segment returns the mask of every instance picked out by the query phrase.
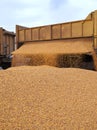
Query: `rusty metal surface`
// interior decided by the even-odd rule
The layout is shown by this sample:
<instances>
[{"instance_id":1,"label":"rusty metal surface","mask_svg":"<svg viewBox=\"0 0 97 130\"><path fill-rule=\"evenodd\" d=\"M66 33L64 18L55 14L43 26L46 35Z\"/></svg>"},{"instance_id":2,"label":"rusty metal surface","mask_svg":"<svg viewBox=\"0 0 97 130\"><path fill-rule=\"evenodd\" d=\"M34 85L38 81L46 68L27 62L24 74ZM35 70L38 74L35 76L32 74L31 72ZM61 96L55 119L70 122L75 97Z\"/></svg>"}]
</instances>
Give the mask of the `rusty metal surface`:
<instances>
[{"instance_id":1,"label":"rusty metal surface","mask_svg":"<svg viewBox=\"0 0 97 130\"><path fill-rule=\"evenodd\" d=\"M8 31L2 28L0 28L0 55L10 55L12 51L16 50L15 49L15 33L13 32Z\"/></svg>"}]
</instances>

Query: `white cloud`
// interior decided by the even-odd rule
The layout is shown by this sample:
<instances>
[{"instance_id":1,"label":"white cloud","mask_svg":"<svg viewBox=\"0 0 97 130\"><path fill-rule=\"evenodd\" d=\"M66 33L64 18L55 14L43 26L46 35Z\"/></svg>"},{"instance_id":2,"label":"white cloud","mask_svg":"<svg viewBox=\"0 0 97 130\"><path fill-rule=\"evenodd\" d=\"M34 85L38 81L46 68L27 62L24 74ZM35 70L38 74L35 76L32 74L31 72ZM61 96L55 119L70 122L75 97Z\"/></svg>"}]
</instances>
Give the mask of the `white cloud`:
<instances>
[{"instance_id":1,"label":"white cloud","mask_svg":"<svg viewBox=\"0 0 97 130\"><path fill-rule=\"evenodd\" d=\"M60 22L71 21L80 20L86 18L88 14L92 11L96 10L97 8L97 1L95 0L67 0L69 1L64 0L64 1L58 9L56 7L56 11L55 9L52 14L52 18L56 19L56 22Z\"/></svg>"}]
</instances>

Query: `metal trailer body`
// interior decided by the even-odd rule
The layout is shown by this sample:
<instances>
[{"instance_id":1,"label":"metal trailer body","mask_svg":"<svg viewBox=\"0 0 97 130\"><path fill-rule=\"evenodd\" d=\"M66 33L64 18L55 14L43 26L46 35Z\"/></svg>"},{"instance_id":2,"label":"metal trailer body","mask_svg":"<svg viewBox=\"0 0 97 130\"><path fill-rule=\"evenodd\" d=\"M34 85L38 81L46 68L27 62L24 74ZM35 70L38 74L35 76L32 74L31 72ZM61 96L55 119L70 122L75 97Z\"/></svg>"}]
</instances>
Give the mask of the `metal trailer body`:
<instances>
[{"instance_id":1,"label":"metal trailer body","mask_svg":"<svg viewBox=\"0 0 97 130\"><path fill-rule=\"evenodd\" d=\"M2 28L0 28L0 66L10 66L11 62L11 54L15 49L15 33L13 32L8 31Z\"/></svg>"},{"instance_id":2,"label":"metal trailer body","mask_svg":"<svg viewBox=\"0 0 97 130\"><path fill-rule=\"evenodd\" d=\"M63 40L70 39L87 38L93 38L93 45L94 49L97 49L97 10L95 11L90 13L86 18L87 19L82 20L69 22L56 24L44 26L36 27L29 28L17 25L16 26L16 38L17 48L19 48L23 43L28 42L38 41L55 40L60 40L65 39Z\"/></svg>"},{"instance_id":3,"label":"metal trailer body","mask_svg":"<svg viewBox=\"0 0 97 130\"><path fill-rule=\"evenodd\" d=\"M72 21L63 23L61 23L50 25L35 27L30 27L32 28L25 27L18 25L16 25L16 41L17 49L24 44L29 43L30 45L38 43L41 44L42 42L46 42L53 43L57 41L61 44L62 39L66 45L68 40L71 44L73 48L75 48L74 44L74 40L78 41L80 43L79 47L80 49L80 45L84 44L85 45L89 44L92 48L89 54L89 52L86 54L92 56L92 60L94 60L95 68L97 68L97 61L96 63L97 57L95 61L95 58L94 58L96 54L92 53L92 52L94 49L96 53L97 51L97 10L96 10L92 12L85 18L86 19L76 21ZM25 53L27 49L27 45L26 48ZM15 53L12 54L15 55ZM64 53L65 55L65 52Z\"/></svg>"}]
</instances>

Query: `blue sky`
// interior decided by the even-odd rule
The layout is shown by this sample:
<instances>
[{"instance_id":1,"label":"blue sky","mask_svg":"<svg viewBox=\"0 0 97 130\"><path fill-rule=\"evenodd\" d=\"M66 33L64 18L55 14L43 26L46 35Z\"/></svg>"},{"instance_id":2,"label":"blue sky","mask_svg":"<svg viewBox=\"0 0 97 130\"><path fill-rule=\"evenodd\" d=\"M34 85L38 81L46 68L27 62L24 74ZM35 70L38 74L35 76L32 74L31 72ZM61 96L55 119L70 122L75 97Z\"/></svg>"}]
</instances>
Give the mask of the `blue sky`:
<instances>
[{"instance_id":1,"label":"blue sky","mask_svg":"<svg viewBox=\"0 0 97 130\"><path fill-rule=\"evenodd\" d=\"M17 24L29 27L32 27L45 25L59 23L65 22L78 20L85 19L86 16L91 12L97 9L97 0L15 0L17 1L11 0L4 0L0 1L0 12L1 16L0 21L0 26L10 31L15 31L15 25Z\"/></svg>"}]
</instances>

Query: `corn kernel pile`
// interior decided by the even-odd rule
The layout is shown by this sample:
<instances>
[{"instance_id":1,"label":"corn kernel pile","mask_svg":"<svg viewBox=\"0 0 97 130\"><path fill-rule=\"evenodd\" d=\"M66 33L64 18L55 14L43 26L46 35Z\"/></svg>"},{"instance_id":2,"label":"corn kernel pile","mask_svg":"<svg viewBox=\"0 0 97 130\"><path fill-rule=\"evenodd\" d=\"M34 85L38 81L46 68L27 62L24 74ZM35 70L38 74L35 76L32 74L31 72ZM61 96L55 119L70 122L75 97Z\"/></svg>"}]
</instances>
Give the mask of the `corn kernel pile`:
<instances>
[{"instance_id":1,"label":"corn kernel pile","mask_svg":"<svg viewBox=\"0 0 97 130\"><path fill-rule=\"evenodd\" d=\"M65 64L67 64L67 61L70 65L71 63L69 62L73 62L76 60L68 60L71 58L67 58L70 56L68 55L72 55L76 57L77 61L76 63L80 64L81 60L81 56L80 55L88 53L92 51L93 50L92 45L92 39L86 38L87 39L82 39L76 40L78 39L62 40L46 41L36 42L26 43L14 52L13 51L13 55L12 66L18 66L29 65L33 66L40 65L48 65L60 67L61 66L65 67L69 66ZM77 67L80 65L74 65ZM79 56L76 56L77 55Z\"/></svg>"},{"instance_id":2,"label":"corn kernel pile","mask_svg":"<svg viewBox=\"0 0 97 130\"><path fill-rule=\"evenodd\" d=\"M20 67L13 67L6 70L1 70L0 73L0 130L96 130L97 128L97 72L88 70L69 68L68 69L60 68L45 66L39 66L35 67L27 66L22 66Z\"/></svg>"}]
</instances>

